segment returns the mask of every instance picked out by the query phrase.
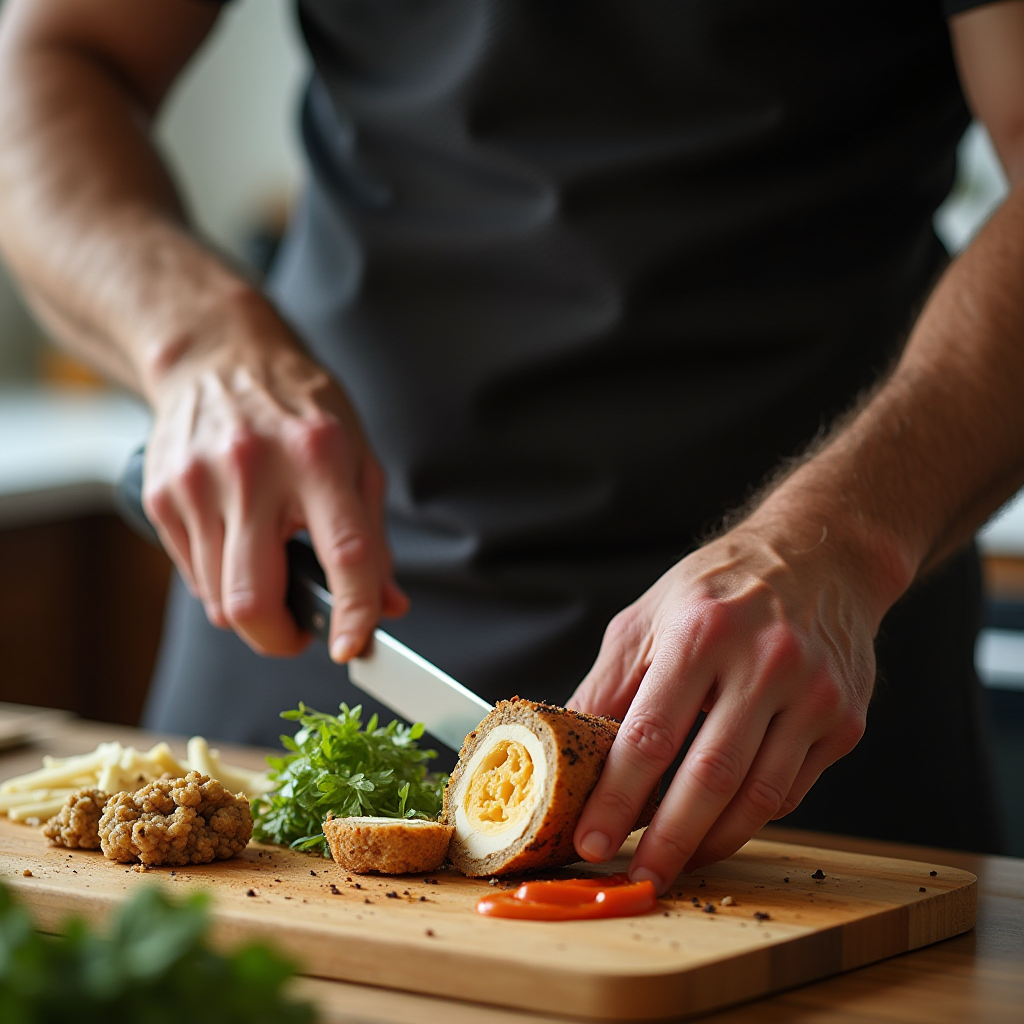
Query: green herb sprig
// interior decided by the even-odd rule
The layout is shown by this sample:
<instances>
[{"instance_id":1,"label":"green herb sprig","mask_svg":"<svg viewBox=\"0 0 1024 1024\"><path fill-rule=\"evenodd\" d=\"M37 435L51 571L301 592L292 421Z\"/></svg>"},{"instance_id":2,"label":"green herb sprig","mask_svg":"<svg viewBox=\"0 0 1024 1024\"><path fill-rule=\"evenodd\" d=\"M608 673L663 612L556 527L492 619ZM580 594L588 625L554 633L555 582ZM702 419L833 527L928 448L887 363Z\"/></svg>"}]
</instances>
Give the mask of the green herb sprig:
<instances>
[{"instance_id":1,"label":"green herb sprig","mask_svg":"<svg viewBox=\"0 0 1024 1024\"><path fill-rule=\"evenodd\" d=\"M284 996L284 989L294 967L267 946L248 944L224 955L211 949L206 938L210 924L207 895L198 892L181 901L172 900L155 885L147 885L119 910L106 934L98 934L80 919L65 920L61 937L47 936L35 931L29 914L0 883L0 1020L7 1024L50 1024L57 1021L94 1022L120 1020L143 1020L150 1024L178 1024L185 1017L193 1024L313 1024L314 1009Z\"/></svg>"},{"instance_id":2,"label":"green herb sprig","mask_svg":"<svg viewBox=\"0 0 1024 1024\"><path fill-rule=\"evenodd\" d=\"M396 720L381 728L374 714L362 729L360 705L353 708L341 703L338 716L317 712L300 702L299 708L283 712L281 718L301 723L295 737L281 736L282 743L290 753L280 757L267 757L271 779L278 787L253 806L255 839L331 856L321 827L329 811L336 817L363 816L436 819L441 807L441 799L447 776L429 774L425 763L437 756L436 751L418 748L417 741L425 733L422 723L407 726Z\"/></svg>"}]
</instances>

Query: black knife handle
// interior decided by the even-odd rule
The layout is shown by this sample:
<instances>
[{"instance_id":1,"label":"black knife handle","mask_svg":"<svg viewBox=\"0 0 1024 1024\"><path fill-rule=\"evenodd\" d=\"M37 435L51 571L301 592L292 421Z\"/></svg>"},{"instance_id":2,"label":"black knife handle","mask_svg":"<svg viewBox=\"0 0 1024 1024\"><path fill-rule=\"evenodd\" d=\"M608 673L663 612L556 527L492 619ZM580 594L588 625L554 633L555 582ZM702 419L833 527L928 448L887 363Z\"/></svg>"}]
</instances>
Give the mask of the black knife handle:
<instances>
[{"instance_id":1,"label":"black knife handle","mask_svg":"<svg viewBox=\"0 0 1024 1024\"><path fill-rule=\"evenodd\" d=\"M306 534L302 532L286 542L286 554L288 569L286 603L300 629L313 634L326 643L329 638L329 624L334 602L326 583L326 578ZM139 534L152 543L159 545L160 541L157 533L145 513L142 500L145 448L139 448L130 458L115 491L115 504L120 514Z\"/></svg>"},{"instance_id":2,"label":"black knife handle","mask_svg":"<svg viewBox=\"0 0 1024 1024\"><path fill-rule=\"evenodd\" d=\"M333 598L327 586L325 574L303 530L303 535L290 538L285 545L288 568L286 603L300 628L314 635L325 643L329 643L329 627L333 606Z\"/></svg>"},{"instance_id":3,"label":"black knife handle","mask_svg":"<svg viewBox=\"0 0 1024 1024\"><path fill-rule=\"evenodd\" d=\"M117 510L123 519L142 537L158 547L161 543L157 532L145 513L142 500L145 453L145 447L140 447L131 456L114 491L114 502Z\"/></svg>"}]
</instances>

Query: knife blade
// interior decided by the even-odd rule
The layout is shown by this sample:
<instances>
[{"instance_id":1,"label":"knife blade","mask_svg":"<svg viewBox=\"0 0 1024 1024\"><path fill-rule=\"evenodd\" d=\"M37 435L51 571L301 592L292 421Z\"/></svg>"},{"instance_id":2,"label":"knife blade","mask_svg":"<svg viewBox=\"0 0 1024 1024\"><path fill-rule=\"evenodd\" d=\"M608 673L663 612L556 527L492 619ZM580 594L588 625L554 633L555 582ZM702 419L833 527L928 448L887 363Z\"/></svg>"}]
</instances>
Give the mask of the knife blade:
<instances>
[{"instance_id":1,"label":"knife blade","mask_svg":"<svg viewBox=\"0 0 1024 1024\"><path fill-rule=\"evenodd\" d=\"M458 752L465 738L494 707L386 632L378 628L366 653L348 662L349 677L354 684L410 722L422 722L432 735ZM287 603L299 626L327 643L333 602L323 571L310 545L302 540L293 537L287 543L288 577Z\"/></svg>"},{"instance_id":2,"label":"knife blade","mask_svg":"<svg viewBox=\"0 0 1024 1024\"><path fill-rule=\"evenodd\" d=\"M456 751L460 749L464 739L494 707L381 629L375 629L368 651L348 663L349 676L354 684L409 722L422 722L429 733ZM290 539L286 545L288 572L286 602L299 627L327 643L333 602L324 573L307 538L300 535ZM141 449L132 455L120 480L115 496L117 506L123 517L145 538L159 545L159 537L146 516L142 502L142 492L145 451Z\"/></svg>"}]
</instances>

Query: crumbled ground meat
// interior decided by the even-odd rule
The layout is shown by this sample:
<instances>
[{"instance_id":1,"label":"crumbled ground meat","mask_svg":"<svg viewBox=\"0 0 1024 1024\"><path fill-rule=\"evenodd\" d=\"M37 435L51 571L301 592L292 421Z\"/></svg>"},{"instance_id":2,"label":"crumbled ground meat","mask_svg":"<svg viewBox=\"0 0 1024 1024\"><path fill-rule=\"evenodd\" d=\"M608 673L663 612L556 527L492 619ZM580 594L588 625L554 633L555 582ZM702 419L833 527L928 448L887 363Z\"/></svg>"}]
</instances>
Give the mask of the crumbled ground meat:
<instances>
[{"instance_id":1,"label":"crumbled ground meat","mask_svg":"<svg viewBox=\"0 0 1024 1024\"><path fill-rule=\"evenodd\" d=\"M69 796L60 811L43 826L43 832L53 845L67 848L100 849L99 823L108 795L99 788L80 789Z\"/></svg>"},{"instance_id":2,"label":"crumbled ground meat","mask_svg":"<svg viewBox=\"0 0 1024 1024\"><path fill-rule=\"evenodd\" d=\"M179 779L153 781L135 793L118 793L108 801L99 824L99 833L103 854L110 859L123 862L140 861L144 866L200 864L233 857L245 848L252 833L252 819L248 802L244 796L231 794L217 781L194 771Z\"/></svg>"}]
</instances>

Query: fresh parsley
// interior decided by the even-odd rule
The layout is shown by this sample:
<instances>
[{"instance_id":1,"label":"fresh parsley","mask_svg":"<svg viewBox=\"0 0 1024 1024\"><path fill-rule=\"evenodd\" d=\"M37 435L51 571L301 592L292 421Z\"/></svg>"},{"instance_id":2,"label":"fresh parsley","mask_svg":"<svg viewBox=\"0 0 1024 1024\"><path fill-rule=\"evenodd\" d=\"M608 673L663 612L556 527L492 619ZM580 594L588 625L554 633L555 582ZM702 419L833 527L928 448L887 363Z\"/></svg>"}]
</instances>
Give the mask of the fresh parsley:
<instances>
[{"instance_id":1,"label":"fresh parsley","mask_svg":"<svg viewBox=\"0 0 1024 1024\"><path fill-rule=\"evenodd\" d=\"M331 855L321 827L329 811L336 817L362 816L437 819L447 775L430 775L425 763L437 756L436 751L418 748L417 741L425 732L422 723L407 726L396 720L382 727L374 714L362 729L360 705L353 708L341 703L338 716L318 712L300 703L299 708L283 712L281 718L301 723L295 737L281 736L282 743L290 753L267 759L271 769L270 778L278 787L253 806L254 826L253 839Z\"/></svg>"},{"instance_id":2,"label":"fresh parsley","mask_svg":"<svg viewBox=\"0 0 1024 1024\"><path fill-rule=\"evenodd\" d=\"M186 1017L191 1024L313 1024L315 1010L282 994L294 968L266 945L250 944L223 955L211 949L207 940L209 925L208 896L198 892L181 901L171 900L157 885L147 885L118 911L105 935L96 934L82 919L65 920L62 935L55 937L35 932L30 915L0 883L0 1020L7 1024L51 1024L58 1021L95 1022L143 1020L150 1024L177 1024Z\"/></svg>"}]
</instances>

